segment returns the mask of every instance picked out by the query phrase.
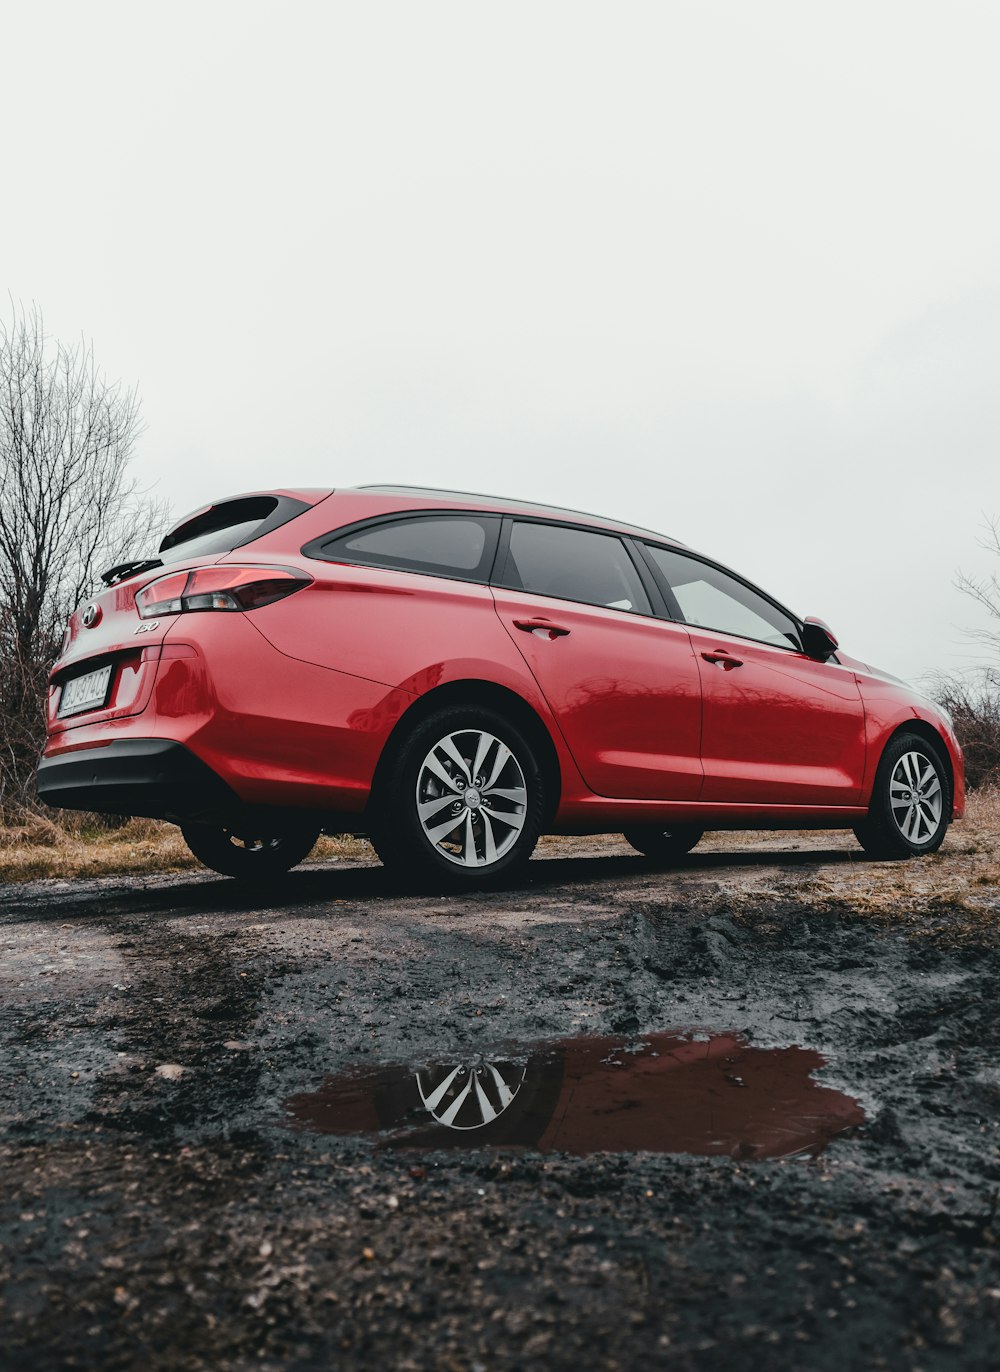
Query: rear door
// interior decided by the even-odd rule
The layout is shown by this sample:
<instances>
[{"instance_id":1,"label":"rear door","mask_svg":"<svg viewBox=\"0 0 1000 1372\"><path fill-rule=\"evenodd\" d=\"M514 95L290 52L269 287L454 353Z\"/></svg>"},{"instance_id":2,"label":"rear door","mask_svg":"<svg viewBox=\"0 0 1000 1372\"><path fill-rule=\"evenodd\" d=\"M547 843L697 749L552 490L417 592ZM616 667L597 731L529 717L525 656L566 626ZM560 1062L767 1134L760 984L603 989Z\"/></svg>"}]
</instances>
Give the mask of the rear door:
<instances>
[{"instance_id":1,"label":"rear door","mask_svg":"<svg viewBox=\"0 0 1000 1372\"><path fill-rule=\"evenodd\" d=\"M689 635L683 626L657 618L635 562L622 538L596 530L526 518L506 521L493 584L497 612L544 694L587 785L598 794L617 798L696 799L701 789L700 736L701 690L699 673Z\"/></svg>"},{"instance_id":2,"label":"rear door","mask_svg":"<svg viewBox=\"0 0 1000 1372\"><path fill-rule=\"evenodd\" d=\"M818 662L802 652L797 621L772 600L724 570L675 548L643 545L667 595L674 597L674 610L686 622L701 673L703 694L702 759L705 777L701 800L736 803L823 805L854 805L860 800L865 758L864 708L854 672L834 661Z\"/></svg>"}]
</instances>

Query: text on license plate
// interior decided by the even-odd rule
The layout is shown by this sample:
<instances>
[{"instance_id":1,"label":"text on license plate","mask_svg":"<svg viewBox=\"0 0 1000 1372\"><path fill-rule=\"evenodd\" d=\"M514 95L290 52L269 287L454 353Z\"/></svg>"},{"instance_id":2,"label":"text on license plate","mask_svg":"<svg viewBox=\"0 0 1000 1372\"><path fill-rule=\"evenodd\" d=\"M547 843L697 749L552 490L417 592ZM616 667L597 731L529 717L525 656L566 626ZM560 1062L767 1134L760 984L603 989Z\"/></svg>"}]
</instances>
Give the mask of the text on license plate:
<instances>
[{"instance_id":1,"label":"text on license plate","mask_svg":"<svg viewBox=\"0 0 1000 1372\"><path fill-rule=\"evenodd\" d=\"M67 681L63 685L58 711L60 717L103 706L106 700L112 667L108 665Z\"/></svg>"}]
</instances>

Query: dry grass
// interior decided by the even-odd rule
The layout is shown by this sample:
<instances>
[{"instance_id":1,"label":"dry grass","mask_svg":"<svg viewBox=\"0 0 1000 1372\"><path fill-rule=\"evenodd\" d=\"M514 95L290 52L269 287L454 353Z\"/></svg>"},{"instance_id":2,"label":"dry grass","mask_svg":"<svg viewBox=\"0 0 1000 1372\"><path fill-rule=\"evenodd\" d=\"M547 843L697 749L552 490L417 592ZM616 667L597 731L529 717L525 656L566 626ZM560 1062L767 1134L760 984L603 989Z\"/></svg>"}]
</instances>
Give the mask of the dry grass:
<instances>
[{"instance_id":1,"label":"dry grass","mask_svg":"<svg viewBox=\"0 0 1000 1372\"><path fill-rule=\"evenodd\" d=\"M803 900L818 907L835 906L897 922L940 913L951 923L958 914L965 933L972 933L977 926L996 926L1000 884L1000 787L983 787L969 794L965 819L953 826L939 852L917 862L871 862L849 832L746 833L709 835L696 851L723 851L750 848L784 851L842 850L855 860L824 866L807 873L799 870L762 874L760 879L722 880L736 906L752 907L777 899Z\"/></svg>"},{"instance_id":2,"label":"dry grass","mask_svg":"<svg viewBox=\"0 0 1000 1372\"><path fill-rule=\"evenodd\" d=\"M947 908L994 914L1000 889L1000 788L983 788L970 795L965 820L951 829L941 852L920 862L869 863L851 834L838 831L810 832L716 833L708 835L696 853L750 849L782 852L841 849L857 856L857 862L778 875L763 869L737 869L721 880L728 894L755 904L761 897L795 894L820 904L835 900L863 913L891 915L902 910ZM0 882L180 871L199 868L174 825L143 819L131 820L115 831L89 826L87 820L68 813L59 824L39 817L17 828L0 828ZM309 860L372 859L371 848L362 839L321 838ZM620 838L545 839L539 856L601 851L605 845L621 846Z\"/></svg>"},{"instance_id":3,"label":"dry grass","mask_svg":"<svg viewBox=\"0 0 1000 1372\"><path fill-rule=\"evenodd\" d=\"M0 828L0 883L47 878L69 878L170 872L201 868L197 860L190 854L177 826L153 820L134 819L115 830L75 825L71 818L64 826L42 818L32 819L17 828ZM352 838L323 838L318 843L309 860L372 856L368 844Z\"/></svg>"}]
</instances>

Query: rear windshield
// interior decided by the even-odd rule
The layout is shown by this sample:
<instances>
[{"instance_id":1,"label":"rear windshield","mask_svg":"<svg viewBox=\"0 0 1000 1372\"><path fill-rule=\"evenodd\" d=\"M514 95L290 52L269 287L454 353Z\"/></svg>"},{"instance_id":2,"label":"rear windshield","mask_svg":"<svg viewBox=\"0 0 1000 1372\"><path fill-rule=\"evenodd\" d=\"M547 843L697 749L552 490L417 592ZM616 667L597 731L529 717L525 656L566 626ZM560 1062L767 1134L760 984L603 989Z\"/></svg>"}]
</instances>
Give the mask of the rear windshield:
<instances>
[{"instance_id":1,"label":"rear windshield","mask_svg":"<svg viewBox=\"0 0 1000 1372\"><path fill-rule=\"evenodd\" d=\"M183 522L165 536L159 547L159 559L165 564L196 557L226 553L244 545L290 520L311 507L303 502L286 496L250 496L221 502Z\"/></svg>"}]
</instances>

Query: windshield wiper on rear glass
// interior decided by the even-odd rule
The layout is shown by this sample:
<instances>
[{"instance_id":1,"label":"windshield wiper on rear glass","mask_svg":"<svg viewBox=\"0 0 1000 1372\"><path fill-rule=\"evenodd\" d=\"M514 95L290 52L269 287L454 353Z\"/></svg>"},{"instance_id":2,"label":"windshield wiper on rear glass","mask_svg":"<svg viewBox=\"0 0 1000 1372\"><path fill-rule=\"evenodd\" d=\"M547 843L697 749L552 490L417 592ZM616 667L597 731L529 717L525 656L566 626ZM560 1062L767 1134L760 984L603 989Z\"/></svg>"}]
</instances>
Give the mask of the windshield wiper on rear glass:
<instances>
[{"instance_id":1,"label":"windshield wiper on rear glass","mask_svg":"<svg viewBox=\"0 0 1000 1372\"><path fill-rule=\"evenodd\" d=\"M164 565L159 558L148 558L146 559L134 559L114 566L101 574L101 580L108 586L115 585L131 576L143 571Z\"/></svg>"}]
</instances>

